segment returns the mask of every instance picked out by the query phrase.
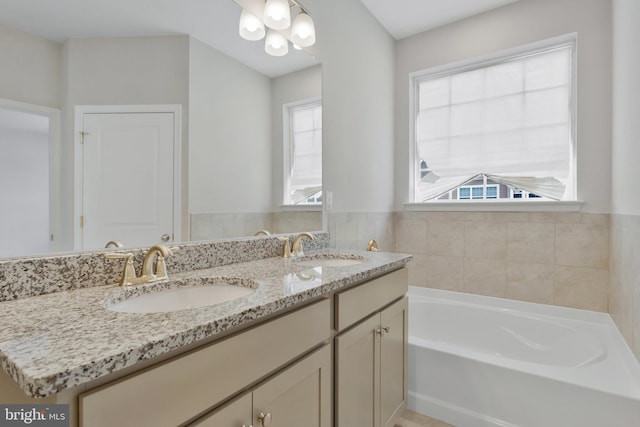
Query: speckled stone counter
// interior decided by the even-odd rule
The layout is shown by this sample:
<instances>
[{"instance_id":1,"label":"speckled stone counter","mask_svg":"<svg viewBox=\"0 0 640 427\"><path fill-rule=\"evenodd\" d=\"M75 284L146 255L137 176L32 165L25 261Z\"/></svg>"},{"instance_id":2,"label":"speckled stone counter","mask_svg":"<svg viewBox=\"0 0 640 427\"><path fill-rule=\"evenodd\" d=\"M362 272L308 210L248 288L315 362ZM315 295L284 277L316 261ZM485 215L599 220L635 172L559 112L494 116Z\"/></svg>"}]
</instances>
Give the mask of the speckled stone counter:
<instances>
[{"instance_id":1,"label":"speckled stone counter","mask_svg":"<svg viewBox=\"0 0 640 427\"><path fill-rule=\"evenodd\" d=\"M3 368L29 396L42 397L71 388L182 347L217 335L322 295L402 267L412 259L410 255L386 253L339 251L363 258L363 263L339 267L316 267L300 264L299 260L274 257L174 273L170 275L176 286L185 286L197 282L196 278L219 277L242 279L258 285L255 292L241 298L207 307L164 313L137 314L116 312L108 309L109 305L125 298L124 292L137 294L156 290L167 285L160 283L140 285L133 290L112 284L60 291L0 303L0 362Z\"/></svg>"}]
</instances>

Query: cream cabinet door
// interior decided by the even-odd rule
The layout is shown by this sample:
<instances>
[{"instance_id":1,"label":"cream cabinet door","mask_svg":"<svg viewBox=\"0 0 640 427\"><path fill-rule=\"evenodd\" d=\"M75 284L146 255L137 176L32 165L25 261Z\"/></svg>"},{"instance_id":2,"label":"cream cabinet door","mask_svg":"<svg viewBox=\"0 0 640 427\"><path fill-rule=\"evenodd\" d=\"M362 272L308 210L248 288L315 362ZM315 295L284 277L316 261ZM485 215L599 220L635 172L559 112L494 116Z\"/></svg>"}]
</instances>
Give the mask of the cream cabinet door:
<instances>
[{"instance_id":1,"label":"cream cabinet door","mask_svg":"<svg viewBox=\"0 0 640 427\"><path fill-rule=\"evenodd\" d=\"M335 339L336 347L336 363L335 371L336 377L335 406L337 427L373 427L379 425L376 402L377 388L379 384L379 334L375 333L379 329L380 315L376 314Z\"/></svg>"},{"instance_id":2,"label":"cream cabinet door","mask_svg":"<svg viewBox=\"0 0 640 427\"><path fill-rule=\"evenodd\" d=\"M249 427L251 420L252 398L251 393L248 393L233 401L229 404L221 408L190 425L192 427Z\"/></svg>"},{"instance_id":3,"label":"cream cabinet door","mask_svg":"<svg viewBox=\"0 0 640 427\"><path fill-rule=\"evenodd\" d=\"M380 403L381 425L385 427L394 427L396 416L405 409L407 400L407 366L408 320L407 297L381 312L381 328L383 332L380 341L380 384Z\"/></svg>"},{"instance_id":4,"label":"cream cabinet door","mask_svg":"<svg viewBox=\"0 0 640 427\"><path fill-rule=\"evenodd\" d=\"M331 416L331 347L327 345L274 377L253 391L253 427L266 427L270 425L274 427L331 427L332 423Z\"/></svg>"},{"instance_id":5,"label":"cream cabinet door","mask_svg":"<svg viewBox=\"0 0 640 427\"><path fill-rule=\"evenodd\" d=\"M336 347L336 365L335 369L336 387L335 405L337 427L393 427L398 415L406 408L407 384L407 297L405 297L384 310L373 315L335 339Z\"/></svg>"}]
</instances>

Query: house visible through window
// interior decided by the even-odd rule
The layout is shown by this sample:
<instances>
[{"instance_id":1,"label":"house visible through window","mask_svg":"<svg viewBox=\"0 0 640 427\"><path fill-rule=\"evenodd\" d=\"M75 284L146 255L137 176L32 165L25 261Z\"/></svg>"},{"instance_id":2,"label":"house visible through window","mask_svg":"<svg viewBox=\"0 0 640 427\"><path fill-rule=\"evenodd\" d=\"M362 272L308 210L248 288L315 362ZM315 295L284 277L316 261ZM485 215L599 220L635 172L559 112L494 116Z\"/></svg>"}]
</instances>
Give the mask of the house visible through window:
<instances>
[{"instance_id":1,"label":"house visible through window","mask_svg":"<svg viewBox=\"0 0 640 427\"><path fill-rule=\"evenodd\" d=\"M413 77L415 106L415 149L414 153L415 201L420 202L444 200L535 199L559 200L574 199L574 143L572 137L572 76L575 39L566 37L562 42L520 51L519 53L424 72Z\"/></svg>"},{"instance_id":2,"label":"house visible through window","mask_svg":"<svg viewBox=\"0 0 640 427\"><path fill-rule=\"evenodd\" d=\"M322 204L322 104L320 99L314 99L291 104L284 105L285 165L284 193L285 197L284 203L293 205L312 204Z\"/></svg>"}]
</instances>

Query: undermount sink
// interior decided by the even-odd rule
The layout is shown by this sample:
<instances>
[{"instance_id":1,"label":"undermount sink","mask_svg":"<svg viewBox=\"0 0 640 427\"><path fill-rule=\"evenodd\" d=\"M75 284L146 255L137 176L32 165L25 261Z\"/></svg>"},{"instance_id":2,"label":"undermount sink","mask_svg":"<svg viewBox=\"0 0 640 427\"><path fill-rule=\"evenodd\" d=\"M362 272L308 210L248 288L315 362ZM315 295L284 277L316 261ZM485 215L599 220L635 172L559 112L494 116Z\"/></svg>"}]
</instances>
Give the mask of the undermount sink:
<instances>
[{"instance_id":1,"label":"undermount sink","mask_svg":"<svg viewBox=\"0 0 640 427\"><path fill-rule=\"evenodd\" d=\"M365 262L366 260L363 256L350 254L321 253L297 258L294 262L299 265L313 267L343 267L356 265Z\"/></svg>"},{"instance_id":2,"label":"undermount sink","mask_svg":"<svg viewBox=\"0 0 640 427\"><path fill-rule=\"evenodd\" d=\"M257 289L257 283L251 280L227 278L198 278L200 279L175 280L168 282L154 284L147 288L131 288L126 290L134 294L111 304L106 304L107 309L118 312L131 313L151 313L170 312L205 307L240 298L252 294ZM138 295L138 291L144 292Z\"/></svg>"}]
</instances>

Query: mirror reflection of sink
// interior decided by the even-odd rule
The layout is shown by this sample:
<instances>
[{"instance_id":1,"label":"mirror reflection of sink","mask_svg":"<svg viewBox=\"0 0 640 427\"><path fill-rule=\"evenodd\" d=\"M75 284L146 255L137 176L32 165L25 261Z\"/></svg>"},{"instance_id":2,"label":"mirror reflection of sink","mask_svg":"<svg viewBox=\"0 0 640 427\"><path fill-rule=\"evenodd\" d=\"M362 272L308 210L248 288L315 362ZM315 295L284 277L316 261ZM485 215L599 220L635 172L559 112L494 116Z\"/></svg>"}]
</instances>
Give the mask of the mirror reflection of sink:
<instances>
[{"instance_id":1,"label":"mirror reflection of sink","mask_svg":"<svg viewBox=\"0 0 640 427\"><path fill-rule=\"evenodd\" d=\"M356 265L365 262L366 260L363 256L350 254L321 253L323 254L317 254L301 257L294 260L295 264L311 267L343 267Z\"/></svg>"},{"instance_id":2,"label":"mirror reflection of sink","mask_svg":"<svg viewBox=\"0 0 640 427\"><path fill-rule=\"evenodd\" d=\"M167 283L158 283L158 288L142 294L133 296L112 304L108 304L107 308L112 311L128 313L151 313L170 312L209 306L243 297L252 294L257 289L257 283L248 279L213 278L201 278L199 279L175 280L168 283L179 283L183 285L166 288Z\"/></svg>"}]
</instances>

